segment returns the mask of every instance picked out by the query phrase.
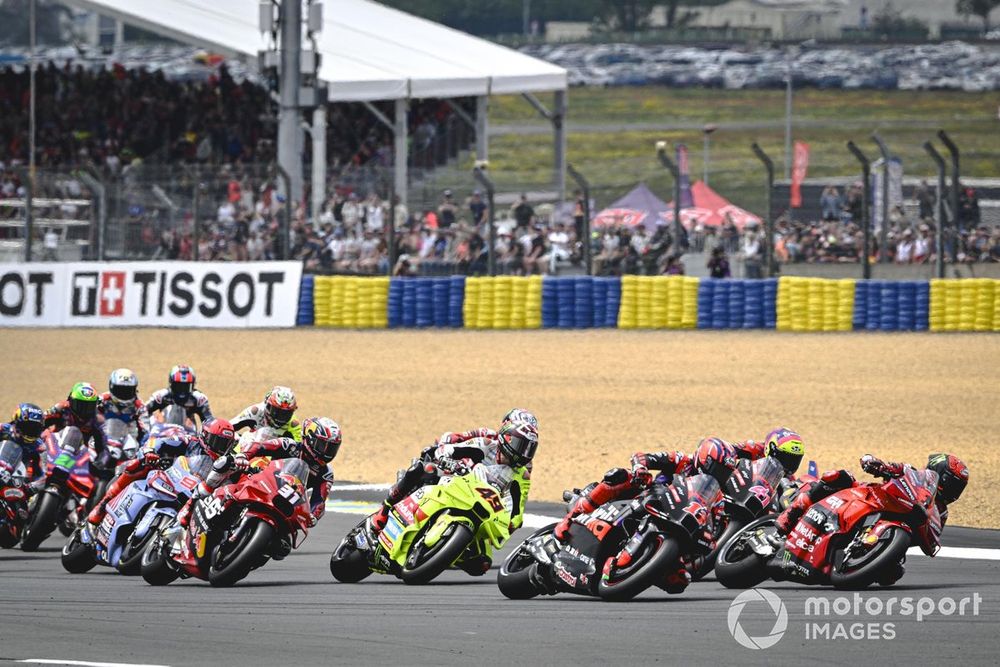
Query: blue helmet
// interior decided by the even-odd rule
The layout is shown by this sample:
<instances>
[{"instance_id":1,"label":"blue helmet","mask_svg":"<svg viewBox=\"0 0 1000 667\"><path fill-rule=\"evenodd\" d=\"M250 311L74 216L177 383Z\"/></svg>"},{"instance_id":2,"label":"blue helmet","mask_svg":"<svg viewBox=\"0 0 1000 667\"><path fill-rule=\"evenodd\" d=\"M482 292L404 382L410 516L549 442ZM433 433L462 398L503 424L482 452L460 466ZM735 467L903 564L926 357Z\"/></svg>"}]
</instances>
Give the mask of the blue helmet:
<instances>
[{"instance_id":1,"label":"blue helmet","mask_svg":"<svg viewBox=\"0 0 1000 667\"><path fill-rule=\"evenodd\" d=\"M33 443L37 441L44 429L44 414L40 407L34 404L28 403L20 403L14 413L11 422L15 431L17 436L28 443Z\"/></svg>"}]
</instances>

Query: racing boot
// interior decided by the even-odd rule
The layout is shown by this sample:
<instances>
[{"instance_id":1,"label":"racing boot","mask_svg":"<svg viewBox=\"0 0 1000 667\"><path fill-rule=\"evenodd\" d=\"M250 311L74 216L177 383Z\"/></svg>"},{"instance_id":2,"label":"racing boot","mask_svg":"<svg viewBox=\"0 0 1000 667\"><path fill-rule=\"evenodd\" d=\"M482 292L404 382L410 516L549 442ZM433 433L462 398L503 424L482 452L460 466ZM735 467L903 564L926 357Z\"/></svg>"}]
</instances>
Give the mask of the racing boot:
<instances>
[{"instance_id":1,"label":"racing boot","mask_svg":"<svg viewBox=\"0 0 1000 667\"><path fill-rule=\"evenodd\" d=\"M292 544L290 536L284 535L272 545L271 556L273 560L278 561L282 560L289 555L292 549Z\"/></svg>"},{"instance_id":2,"label":"racing boot","mask_svg":"<svg viewBox=\"0 0 1000 667\"><path fill-rule=\"evenodd\" d=\"M777 518L775 522L775 526L779 535L783 538L789 534L807 510L813 503L810 499L808 493L800 493L787 508Z\"/></svg>"},{"instance_id":3,"label":"racing boot","mask_svg":"<svg viewBox=\"0 0 1000 667\"><path fill-rule=\"evenodd\" d=\"M386 525L392 505L388 501L384 501L379 510L371 516L369 521L372 537L377 538Z\"/></svg>"},{"instance_id":4,"label":"racing boot","mask_svg":"<svg viewBox=\"0 0 1000 667\"><path fill-rule=\"evenodd\" d=\"M685 591L692 579L691 575L685 567L682 567L677 570L667 575L665 584L660 587L669 594L679 594Z\"/></svg>"},{"instance_id":5,"label":"racing boot","mask_svg":"<svg viewBox=\"0 0 1000 667\"><path fill-rule=\"evenodd\" d=\"M488 556L480 555L469 556L461 561L457 566L471 576L482 576L487 573L492 565L492 561Z\"/></svg>"}]
</instances>

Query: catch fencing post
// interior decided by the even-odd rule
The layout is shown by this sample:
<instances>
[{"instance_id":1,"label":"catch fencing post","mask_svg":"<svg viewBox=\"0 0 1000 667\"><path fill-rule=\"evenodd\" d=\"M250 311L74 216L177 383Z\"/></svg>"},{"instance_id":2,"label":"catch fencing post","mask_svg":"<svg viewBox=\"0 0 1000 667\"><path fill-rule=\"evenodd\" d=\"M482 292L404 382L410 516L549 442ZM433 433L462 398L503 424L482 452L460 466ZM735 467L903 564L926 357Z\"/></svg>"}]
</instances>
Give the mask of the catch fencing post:
<instances>
[{"instance_id":1,"label":"catch fencing post","mask_svg":"<svg viewBox=\"0 0 1000 667\"><path fill-rule=\"evenodd\" d=\"M883 165L883 173L881 185L881 221L878 261L882 263L888 262L889 256L887 251L888 239L889 209L888 201L889 197L890 162L892 156L883 139L875 131L871 138L877 145L881 153Z\"/></svg>"},{"instance_id":2,"label":"catch fencing post","mask_svg":"<svg viewBox=\"0 0 1000 667\"><path fill-rule=\"evenodd\" d=\"M952 186L950 194L951 204L951 215L956 237L958 236L959 230L961 224L959 212L960 150L943 129L936 134L949 151L952 165Z\"/></svg>"},{"instance_id":3,"label":"catch fencing post","mask_svg":"<svg viewBox=\"0 0 1000 667\"><path fill-rule=\"evenodd\" d=\"M494 202L495 190L494 184L485 172L489 164L483 160L474 165L473 174L476 179L487 190L488 218L488 222L489 226L487 256L488 264L488 273L491 277L496 275L495 258L495 240L496 235L495 220L495 206Z\"/></svg>"},{"instance_id":4,"label":"catch fencing post","mask_svg":"<svg viewBox=\"0 0 1000 667\"><path fill-rule=\"evenodd\" d=\"M680 230L681 223L680 218L680 213L681 179L678 167L670 158L667 154L665 141L660 141L656 143L657 155L662 165L669 170L673 178L674 192L674 227L675 239L674 243L679 245L680 240L682 237Z\"/></svg>"},{"instance_id":5,"label":"catch fencing post","mask_svg":"<svg viewBox=\"0 0 1000 667\"><path fill-rule=\"evenodd\" d=\"M590 209L590 189L589 182L574 168L572 164L567 164L567 171L581 189L583 194L583 212L584 220L582 233L583 239L583 256L586 269L586 275L592 275L591 256L591 237L590 226L591 222Z\"/></svg>"},{"instance_id":6,"label":"catch fencing post","mask_svg":"<svg viewBox=\"0 0 1000 667\"><path fill-rule=\"evenodd\" d=\"M847 141L847 147L862 165L863 181L862 222L863 238L862 277L867 280L871 278L871 269L869 260L870 254L870 247L871 225L869 205L871 194L870 171L870 161L867 157L852 141Z\"/></svg>"},{"instance_id":7,"label":"catch fencing post","mask_svg":"<svg viewBox=\"0 0 1000 667\"><path fill-rule=\"evenodd\" d=\"M772 160L755 141L751 147L757 158L763 163L766 170L765 209L765 232L766 236L765 249L766 277L771 278L775 273L775 269L773 248L774 238L774 221L772 216L771 201L774 179L774 164Z\"/></svg>"},{"instance_id":8,"label":"catch fencing post","mask_svg":"<svg viewBox=\"0 0 1000 667\"><path fill-rule=\"evenodd\" d=\"M939 278L943 278L945 274L943 252L943 233L942 229L945 221L945 208L944 199L946 172L946 164L943 158L930 141L926 141L923 146L938 168L937 220L935 235L935 252L936 256L935 267L935 275Z\"/></svg>"},{"instance_id":9,"label":"catch fencing post","mask_svg":"<svg viewBox=\"0 0 1000 667\"><path fill-rule=\"evenodd\" d=\"M291 213L292 199L290 195L292 184L291 177L281 164L277 164L276 167L279 174L283 181L285 187L286 197L283 208L283 228L281 236L283 246L281 255L284 260L291 259Z\"/></svg>"},{"instance_id":10,"label":"catch fencing post","mask_svg":"<svg viewBox=\"0 0 1000 667\"><path fill-rule=\"evenodd\" d=\"M80 178L83 183L93 190L97 196L98 200L97 207L97 259L104 262L106 258L106 242L107 210L106 187L97 174L88 168L80 170Z\"/></svg>"},{"instance_id":11,"label":"catch fencing post","mask_svg":"<svg viewBox=\"0 0 1000 667\"><path fill-rule=\"evenodd\" d=\"M25 188L25 246L24 244L25 257L24 261L30 262L32 258L32 247L34 226L33 221L34 176L34 173L32 170L24 180Z\"/></svg>"}]
</instances>

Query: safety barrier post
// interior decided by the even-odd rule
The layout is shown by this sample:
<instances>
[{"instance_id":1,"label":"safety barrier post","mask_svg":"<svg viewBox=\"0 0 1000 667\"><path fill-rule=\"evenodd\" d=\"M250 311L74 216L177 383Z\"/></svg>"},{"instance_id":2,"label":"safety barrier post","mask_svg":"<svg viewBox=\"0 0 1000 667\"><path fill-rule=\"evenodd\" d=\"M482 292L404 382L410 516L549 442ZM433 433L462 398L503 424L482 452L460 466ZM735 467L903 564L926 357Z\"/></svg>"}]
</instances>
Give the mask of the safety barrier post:
<instances>
[{"instance_id":1,"label":"safety barrier post","mask_svg":"<svg viewBox=\"0 0 1000 667\"><path fill-rule=\"evenodd\" d=\"M572 164L567 164L567 171L577 184L582 191L584 200L583 205L583 210L584 220L582 234L584 263L586 268L586 275L592 275L591 249L590 226L591 222L590 211L590 189L589 182L574 168Z\"/></svg>"},{"instance_id":2,"label":"safety barrier post","mask_svg":"<svg viewBox=\"0 0 1000 667\"><path fill-rule=\"evenodd\" d=\"M871 269L869 260L870 254L870 247L871 225L869 205L871 194L870 171L870 161L867 157L852 141L848 141L846 145L862 166L864 194L862 204L863 255L862 260L862 277L866 280L871 279Z\"/></svg>"},{"instance_id":3,"label":"safety barrier post","mask_svg":"<svg viewBox=\"0 0 1000 667\"><path fill-rule=\"evenodd\" d=\"M960 152L957 146L943 129L936 134L949 151L952 165L952 186L950 194L951 204L951 216L956 235L956 237L959 232L960 221L959 216L960 158Z\"/></svg>"},{"instance_id":4,"label":"safety barrier post","mask_svg":"<svg viewBox=\"0 0 1000 667\"><path fill-rule=\"evenodd\" d=\"M944 199L946 172L946 165L943 158L930 141L926 141L923 146L938 168L937 218L935 237L935 252L936 256L935 267L935 276L943 279L945 272L943 254L943 234L942 229L945 222L945 208Z\"/></svg>"},{"instance_id":5,"label":"safety barrier post","mask_svg":"<svg viewBox=\"0 0 1000 667\"><path fill-rule=\"evenodd\" d=\"M888 148L883 139L876 132L871 135L873 140L877 145L882 156L883 168L883 175L881 185L881 222L878 260L881 264L889 261L889 256L887 251L889 206L888 204L889 192L890 161L892 157Z\"/></svg>"},{"instance_id":6,"label":"safety barrier post","mask_svg":"<svg viewBox=\"0 0 1000 667\"><path fill-rule=\"evenodd\" d=\"M487 164L483 163L476 165L473 170L473 174L477 181L486 189L488 198L488 221L489 225L488 242L488 252L487 256L488 266L488 276L496 276L495 263L495 205L494 201L495 193L495 185L486 173Z\"/></svg>"},{"instance_id":7,"label":"safety barrier post","mask_svg":"<svg viewBox=\"0 0 1000 667\"><path fill-rule=\"evenodd\" d=\"M774 276L775 270L773 247L774 237L774 223L771 208L771 201L774 179L774 164L772 160L755 141L751 147L756 156L764 165L766 171L765 208L765 233L766 237L765 248L765 277L769 278Z\"/></svg>"},{"instance_id":8,"label":"safety barrier post","mask_svg":"<svg viewBox=\"0 0 1000 667\"><path fill-rule=\"evenodd\" d=\"M657 141L656 146L658 159L664 167L669 170L673 178L674 200L674 243L678 245L683 235L680 233L681 227L680 215L681 179L678 166L673 162L667 154L665 141Z\"/></svg>"}]
</instances>

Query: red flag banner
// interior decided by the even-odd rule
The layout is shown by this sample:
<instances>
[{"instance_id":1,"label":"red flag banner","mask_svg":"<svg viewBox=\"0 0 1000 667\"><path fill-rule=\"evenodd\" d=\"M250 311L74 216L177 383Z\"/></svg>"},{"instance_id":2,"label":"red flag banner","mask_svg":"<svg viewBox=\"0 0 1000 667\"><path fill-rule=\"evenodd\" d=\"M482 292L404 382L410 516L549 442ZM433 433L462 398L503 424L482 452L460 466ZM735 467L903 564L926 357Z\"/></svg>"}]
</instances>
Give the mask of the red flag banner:
<instances>
[{"instance_id":1,"label":"red flag banner","mask_svg":"<svg viewBox=\"0 0 1000 667\"><path fill-rule=\"evenodd\" d=\"M792 180L790 194L790 207L795 208L801 207L801 184L805 180L808 168L809 158L809 147L808 143L796 141L794 144L794 150L792 172Z\"/></svg>"}]
</instances>

